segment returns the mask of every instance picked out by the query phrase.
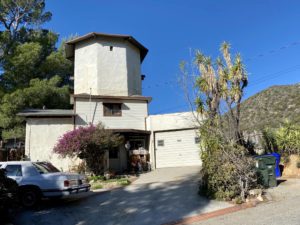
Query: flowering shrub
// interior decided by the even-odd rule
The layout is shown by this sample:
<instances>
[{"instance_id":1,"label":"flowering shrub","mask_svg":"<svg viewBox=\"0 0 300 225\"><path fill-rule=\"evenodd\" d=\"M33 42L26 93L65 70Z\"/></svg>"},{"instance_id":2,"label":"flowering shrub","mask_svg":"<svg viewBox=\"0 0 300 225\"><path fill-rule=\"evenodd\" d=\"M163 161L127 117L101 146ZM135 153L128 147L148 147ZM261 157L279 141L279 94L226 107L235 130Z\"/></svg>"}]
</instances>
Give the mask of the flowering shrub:
<instances>
[{"instance_id":1,"label":"flowering shrub","mask_svg":"<svg viewBox=\"0 0 300 225\"><path fill-rule=\"evenodd\" d=\"M63 157L77 157L81 159L85 160L87 166L94 174L98 175L103 173L105 169L105 153L111 149L119 146L123 141L123 137L106 129L101 123L96 126L92 125L85 127L80 127L72 131L65 133L58 141L58 142L54 148L53 151Z\"/></svg>"},{"instance_id":2,"label":"flowering shrub","mask_svg":"<svg viewBox=\"0 0 300 225\"><path fill-rule=\"evenodd\" d=\"M92 137L96 129L95 125L91 125L87 127L80 127L72 131L65 133L58 141L58 142L54 148L54 152L61 155L63 157L68 157L66 156L73 157L77 156L80 154L87 148L88 144L92 142Z\"/></svg>"}]
</instances>

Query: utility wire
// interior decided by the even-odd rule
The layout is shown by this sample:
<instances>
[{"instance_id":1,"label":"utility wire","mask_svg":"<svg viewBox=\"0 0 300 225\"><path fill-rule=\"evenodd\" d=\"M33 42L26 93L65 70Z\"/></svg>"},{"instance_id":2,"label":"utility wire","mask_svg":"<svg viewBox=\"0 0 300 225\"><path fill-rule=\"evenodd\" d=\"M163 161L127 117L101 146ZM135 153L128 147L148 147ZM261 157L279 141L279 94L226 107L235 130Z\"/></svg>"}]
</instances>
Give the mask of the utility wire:
<instances>
[{"instance_id":1,"label":"utility wire","mask_svg":"<svg viewBox=\"0 0 300 225\"><path fill-rule=\"evenodd\" d=\"M251 57L245 58L244 62L245 61L250 61L264 57L266 57L270 55L275 54L281 51L286 50L295 46L300 45L300 40L296 40L296 41L291 42L278 48L269 50L265 52L257 54L257 55ZM178 85L174 85L179 81L174 81L174 80L172 81L167 81L150 85L147 85L142 88L145 89L149 89L157 87L165 86L166 85L175 87ZM262 77L257 80L263 79L265 82L264 78L266 77ZM198 75L191 75L192 77L196 77ZM190 56L191 54L191 48L190 51ZM296 66L300 66L300 65L296 65ZM269 75L272 76L273 74ZM282 71L277 72L278 73ZM257 82L257 81L255 81L253 82Z\"/></svg>"},{"instance_id":2,"label":"utility wire","mask_svg":"<svg viewBox=\"0 0 300 225\"><path fill-rule=\"evenodd\" d=\"M255 59L264 57L270 55L277 53L277 52L285 50L289 48L294 47L300 44L300 40L296 40L296 41L291 42L276 49L272 49L263 53L260 53L255 56L248 58L245 59L245 61L250 61Z\"/></svg>"},{"instance_id":3,"label":"utility wire","mask_svg":"<svg viewBox=\"0 0 300 225\"><path fill-rule=\"evenodd\" d=\"M250 87L256 86L269 80L272 80L277 78L281 76L282 75L296 71L300 69L300 65L296 65L294 66L293 66L284 70L267 75L259 78L259 79L252 81L252 85L251 83L247 86Z\"/></svg>"},{"instance_id":4,"label":"utility wire","mask_svg":"<svg viewBox=\"0 0 300 225\"><path fill-rule=\"evenodd\" d=\"M254 80L252 85L248 85L247 87L251 87L256 86L268 80L276 79L282 75L295 71L300 69L300 65L295 65L295 66L288 68L284 70L280 71L264 76L259 79L255 81ZM158 114L163 113L167 111L176 109L180 109L185 106L187 106L187 104L183 105L178 105L168 108L163 109L152 114Z\"/></svg>"}]
</instances>

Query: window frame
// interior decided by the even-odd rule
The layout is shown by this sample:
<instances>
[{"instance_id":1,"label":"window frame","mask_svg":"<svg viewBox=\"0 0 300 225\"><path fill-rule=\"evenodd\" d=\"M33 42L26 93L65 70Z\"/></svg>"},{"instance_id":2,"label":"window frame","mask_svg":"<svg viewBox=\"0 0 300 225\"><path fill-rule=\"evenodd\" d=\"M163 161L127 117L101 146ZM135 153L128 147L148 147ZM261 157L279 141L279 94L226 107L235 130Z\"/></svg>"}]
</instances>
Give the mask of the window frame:
<instances>
[{"instance_id":1,"label":"window frame","mask_svg":"<svg viewBox=\"0 0 300 225\"><path fill-rule=\"evenodd\" d=\"M196 136L194 139L194 143L196 144L200 144L201 140L200 137Z\"/></svg>"},{"instance_id":2,"label":"window frame","mask_svg":"<svg viewBox=\"0 0 300 225\"><path fill-rule=\"evenodd\" d=\"M122 103L105 103L107 102L103 103L103 116L106 117L122 117ZM116 109L112 108L115 106L118 105L119 107L118 111L120 112L115 113Z\"/></svg>"},{"instance_id":3,"label":"window frame","mask_svg":"<svg viewBox=\"0 0 300 225\"><path fill-rule=\"evenodd\" d=\"M6 175L9 177L21 177L23 176L22 165L18 164L8 164L8 165L7 164L5 168L6 172ZM11 166L15 166L19 167L17 173L13 175L8 174L9 172L8 173L7 168Z\"/></svg>"},{"instance_id":4,"label":"window frame","mask_svg":"<svg viewBox=\"0 0 300 225\"><path fill-rule=\"evenodd\" d=\"M164 147L165 146L164 139L159 139L161 140L157 140L157 146L160 147Z\"/></svg>"},{"instance_id":5,"label":"window frame","mask_svg":"<svg viewBox=\"0 0 300 225\"><path fill-rule=\"evenodd\" d=\"M41 174L48 174L61 172L58 169L51 164L46 162L36 162L32 163L32 164L37 171Z\"/></svg>"}]
</instances>

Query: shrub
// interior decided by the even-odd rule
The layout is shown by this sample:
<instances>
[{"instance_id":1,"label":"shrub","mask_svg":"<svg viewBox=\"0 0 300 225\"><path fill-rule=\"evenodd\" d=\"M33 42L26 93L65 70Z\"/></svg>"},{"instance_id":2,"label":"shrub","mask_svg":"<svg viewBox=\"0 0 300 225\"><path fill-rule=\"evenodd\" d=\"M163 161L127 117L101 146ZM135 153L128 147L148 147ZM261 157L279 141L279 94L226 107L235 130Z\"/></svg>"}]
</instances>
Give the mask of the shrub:
<instances>
[{"instance_id":1,"label":"shrub","mask_svg":"<svg viewBox=\"0 0 300 225\"><path fill-rule=\"evenodd\" d=\"M262 145L265 150L267 153L272 152L279 152L283 157L288 159L288 157L292 154L296 154L300 155L300 125L296 124L292 124L291 122L287 121L286 122L282 124L279 128L275 129L265 128L267 129L262 130Z\"/></svg>"},{"instance_id":2,"label":"shrub","mask_svg":"<svg viewBox=\"0 0 300 225\"><path fill-rule=\"evenodd\" d=\"M183 87L188 100L192 104L192 100L194 100L196 111L201 114L199 121L200 129L200 134L202 142L201 146L203 149L201 154L202 162L202 183L200 187L200 191L211 197L219 199L231 199L239 196L243 202L249 189L257 186L257 182L253 159L249 155L250 151L253 151L253 146L246 142L243 137L240 127L241 102L244 89L248 83L247 73L239 53L235 57L231 57L230 44L225 42L220 46L221 56L213 62L211 57L204 55L200 50L196 51L194 63L195 67L187 69L185 61L180 66L183 76ZM193 92L188 88L193 88ZM201 120L205 117L205 121Z\"/></svg>"},{"instance_id":3,"label":"shrub","mask_svg":"<svg viewBox=\"0 0 300 225\"><path fill-rule=\"evenodd\" d=\"M94 190L98 189L102 189L103 187L103 185L101 184L94 184L96 185L92 185L92 189Z\"/></svg>"},{"instance_id":4,"label":"shrub","mask_svg":"<svg viewBox=\"0 0 300 225\"><path fill-rule=\"evenodd\" d=\"M255 162L253 158L249 153L247 149L233 142L227 142L220 136L215 135L218 132L211 133L203 128L200 130L203 142L201 154L202 164L201 175L202 177L199 192L209 197L221 200L231 200L239 196L244 202L249 190L258 187L256 170L255 167Z\"/></svg>"},{"instance_id":5,"label":"shrub","mask_svg":"<svg viewBox=\"0 0 300 225\"><path fill-rule=\"evenodd\" d=\"M261 140L262 146L265 152L266 153L270 153L279 151L278 150L278 146L276 140L276 134L274 130L269 128L267 128L262 130L262 136Z\"/></svg>"},{"instance_id":6,"label":"shrub","mask_svg":"<svg viewBox=\"0 0 300 225\"><path fill-rule=\"evenodd\" d=\"M95 182L100 180L104 181L102 180L105 180L105 177L103 176L92 176L88 177L89 182L90 181L94 181Z\"/></svg>"},{"instance_id":7,"label":"shrub","mask_svg":"<svg viewBox=\"0 0 300 225\"><path fill-rule=\"evenodd\" d=\"M105 153L111 149L119 146L123 141L123 137L108 130L101 124L96 125L98 126L91 125L87 127L80 127L63 135L58 141L53 151L63 157L78 157L81 159L85 160L87 168L91 170L94 174L99 175L103 174L104 170L107 169L105 163Z\"/></svg>"},{"instance_id":8,"label":"shrub","mask_svg":"<svg viewBox=\"0 0 300 225\"><path fill-rule=\"evenodd\" d=\"M277 129L275 133L276 135L276 142L278 146L279 152L284 155L298 154L299 156L300 152L300 125L289 123L291 122L286 121L281 127Z\"/></svg>"}]
</instances>

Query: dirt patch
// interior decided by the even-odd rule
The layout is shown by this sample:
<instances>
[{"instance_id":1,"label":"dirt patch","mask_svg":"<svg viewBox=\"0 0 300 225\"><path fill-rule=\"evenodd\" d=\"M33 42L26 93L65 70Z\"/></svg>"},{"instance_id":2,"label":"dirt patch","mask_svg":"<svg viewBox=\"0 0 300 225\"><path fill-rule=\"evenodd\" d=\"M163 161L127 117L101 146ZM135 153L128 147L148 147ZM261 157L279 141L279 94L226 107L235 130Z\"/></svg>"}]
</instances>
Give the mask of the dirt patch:
<instances>
[{"instance_id":1,"label":"dirt patch","mask_svg":"<svg viewBox=\"0 0 300 225\"><path fill-rule=\"evenodd\" d=\"M291 177L300 178L300 168L298 168L299 166L300 159L298 155L292 155L288 157L288 162L284 164L283 177Z\"/></svg>"}]
</instances>

